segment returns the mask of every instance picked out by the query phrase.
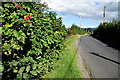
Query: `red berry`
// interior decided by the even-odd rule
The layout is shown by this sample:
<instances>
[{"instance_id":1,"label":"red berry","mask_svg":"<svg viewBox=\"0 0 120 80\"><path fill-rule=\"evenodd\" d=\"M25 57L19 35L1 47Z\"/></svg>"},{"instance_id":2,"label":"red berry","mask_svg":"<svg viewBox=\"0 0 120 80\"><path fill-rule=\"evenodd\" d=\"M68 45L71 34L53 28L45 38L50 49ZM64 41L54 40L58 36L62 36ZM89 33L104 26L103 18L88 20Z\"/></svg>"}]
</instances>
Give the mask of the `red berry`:
<instances>
[{"instance_id":1,"label":"red berry","mask_svg":"<svg viewBox=\"0 0 120 80\"><path fill-rule=\"evenodd\" d=\"M40 47L40 46L39 45L39 47Z\"/></svg>"},{"instance_id":2,"label":"red berry","mask_svg":"<svg viewBox=\"0 0 120 80\"><path fill-rule=\"evenodd\" d=\"M17 7L17 5L14 6Z\"/></svg>"},{"instance_id":3,"label":"red berry","mask_svg":"<svg viewBox=\"0 0 120 80\"><path fill-rule=\"evenodd\" d=\"M18 6L18 8L21 8L21 6Z\"/></svg>"},{"instance_id":4,"label":"red berry","mask_svg":"<svg viewBox=\"0 0 120 80\"><path fill-rule=\"evenodd\" d=\"M27 20L27 18L23 19L26 20Z\"/></svg>"},{"instance_id":5,"label":"red berry","mask_svg":"<svg viewBox=\"0 0 120 80\"><path fill-rule=\"evenodd\" d=\"M58 41L57 43L59 43Z\"/></svg>"},{"instance_id":6,"label":"red berry","mask_svg":"<svg viewBox=\"0 0 120 80\"><path fill-rule=\"evenodd\" d=\"M41 14L44 14L42 11Z\"/></svg>"},{"instance_id":7,"label":"red berry","mask_svg":"<svg viewBox=\"0 0 120 80\"><path fill-rule=\"evenodd\" d=\"M23 19L26 20L26 21L30 19L28 18Z\"/></svg>"},{"instance_id":8,"label":"red berry","mask_svg":"<svg viewBox=\"0 0 120 80\"><path fill-rule=\"evenodd\" d=\"M28 20L29 20L29 18L25 18Z\"/></svg>"},{"instance_id":9,"label":"red berry","mask_svg":"<svg viewBox=\"0 0 120 80\"><path fill-rule=\"evenodd\" d=\"M31 16L27 15L27 18Z\"/></svg>"}]
</instances>

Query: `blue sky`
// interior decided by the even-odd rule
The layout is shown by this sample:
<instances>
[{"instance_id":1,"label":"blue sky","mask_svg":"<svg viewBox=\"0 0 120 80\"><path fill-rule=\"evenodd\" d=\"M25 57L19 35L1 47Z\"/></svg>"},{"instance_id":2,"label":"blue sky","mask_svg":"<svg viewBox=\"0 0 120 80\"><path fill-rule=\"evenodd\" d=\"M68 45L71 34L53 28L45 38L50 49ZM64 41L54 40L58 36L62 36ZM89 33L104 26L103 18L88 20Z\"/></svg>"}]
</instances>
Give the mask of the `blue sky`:
<instances>
[{"instance_id":1,"label":"blue sky","mask_svg":"<svg viewBox=\"0 0 120 80\"><path fill-rule=\"evenodd\" d=\"M47 3L49 8L51 8L50 11L55 11L57 13L57 17L62 17L63 24L67 27L65 28L68 28L73 24L75 23L76 25L80 26L80 16L82 16L81 19L81 27L84 28L96 28L102 21L103 23L103 13L104 5L108 5L111 1L114 2L106 8L106 21L110 21L114 18L117 18L118 16L118 5L117 3L119 0L109 0L105 2L105 0L42 0L42 2L46 2Z\"/></svg>"},{"instance_id":2,"label":"blue sky","mask_svg":"<svg viewBox=\"0 0 120 80\"><path fill-rule=\"evenodd\" d=\"M64 16L65 15L59 12L55 12L57 13L57 17L63 16L62 18L63 24L65 24L68 29L72 24L76 24L76 25L80 26L80 17L78 16L72 15L68 15L66 14L65 18ZM87 28L90 27L95 27L99 25L99 22L89 20L85 18L81 17L81 27L83 27L83 26Z\"/></svg>"}]
</instances>

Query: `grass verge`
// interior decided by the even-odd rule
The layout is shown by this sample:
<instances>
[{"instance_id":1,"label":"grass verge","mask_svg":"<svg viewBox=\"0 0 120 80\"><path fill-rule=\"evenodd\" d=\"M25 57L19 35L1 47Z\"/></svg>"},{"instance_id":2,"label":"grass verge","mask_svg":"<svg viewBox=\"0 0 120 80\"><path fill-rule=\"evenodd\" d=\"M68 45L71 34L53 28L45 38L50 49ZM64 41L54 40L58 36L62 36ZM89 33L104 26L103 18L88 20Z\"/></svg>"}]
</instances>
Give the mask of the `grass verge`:
<instances>
[{"instance_id":1,"label":"grass verge","mask_svg":"<svg viewBox=\"0 0 120 80\"><path fill-rule=\"evenodd\" d=\"M54 70L50 72L45 75L45 78L82 78L81 73L78 67L77 62L77 54L76 50L77 50L72 43L76 40L77 40L78 36L73 36L71 37L66 39L65 43L66 45L66 47L63 51L64 55L62 56L60 60L56 61L57 62L53 65L57 65L58 67L54 69Z\"/></svg>"}]
</instances>

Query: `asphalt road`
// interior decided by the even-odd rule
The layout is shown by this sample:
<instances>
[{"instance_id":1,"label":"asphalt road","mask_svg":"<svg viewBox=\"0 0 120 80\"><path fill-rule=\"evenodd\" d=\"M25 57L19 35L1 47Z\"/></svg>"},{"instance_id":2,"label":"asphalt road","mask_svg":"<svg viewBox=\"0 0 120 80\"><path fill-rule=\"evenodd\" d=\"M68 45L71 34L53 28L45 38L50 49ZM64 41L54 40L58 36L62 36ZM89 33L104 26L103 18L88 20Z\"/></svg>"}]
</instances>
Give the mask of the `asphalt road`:
<instances>
[{"instance_id":1,"label":"asphalt road","mask_svg":"<svg viewBox=\"0 0 120 80\"><path fill-rule=\"evenodd\" d=\"M120 72L119 70L118 72L118 68L120 65L120 61L119 63L120 59L119 61L118 56L119 51L112 48L98 40L89 35L85 35L87 36L83 36L79 37L79 45L78 43L80 51L88 66L89 67L92 74L93 78L119 78L119 76L118 76Z\"/></svg>"}]
</instances>

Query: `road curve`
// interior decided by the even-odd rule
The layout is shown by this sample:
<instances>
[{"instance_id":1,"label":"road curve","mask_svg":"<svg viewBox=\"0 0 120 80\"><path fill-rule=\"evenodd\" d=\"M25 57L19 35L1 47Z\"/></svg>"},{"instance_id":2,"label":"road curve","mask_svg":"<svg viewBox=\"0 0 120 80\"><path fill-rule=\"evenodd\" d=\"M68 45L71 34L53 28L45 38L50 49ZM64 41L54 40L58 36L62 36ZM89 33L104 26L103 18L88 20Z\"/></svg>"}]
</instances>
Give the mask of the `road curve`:
<instances>
[{"instance_id":1,"label":"road curve","mask_svg":"<svg viewBox=\"0 0 120 80\"><path fill-rule=\"evenodd\" d=\"M118 55L119 51L114 49L110 47L106 44L105 44L89 35L85 35L87 36L83 36L79 37L78 42L79 40L79 49L82 55L85 60L85 61L90 69L90 70L92 74L93 78L119 78L119 76L118 76L120 72L119 73L118 68L120 65L120 61L119 63Z\"/></svg>"}]
</instances>

